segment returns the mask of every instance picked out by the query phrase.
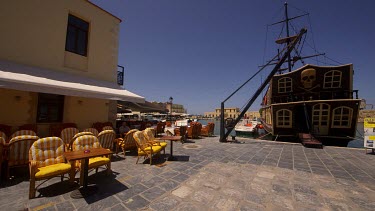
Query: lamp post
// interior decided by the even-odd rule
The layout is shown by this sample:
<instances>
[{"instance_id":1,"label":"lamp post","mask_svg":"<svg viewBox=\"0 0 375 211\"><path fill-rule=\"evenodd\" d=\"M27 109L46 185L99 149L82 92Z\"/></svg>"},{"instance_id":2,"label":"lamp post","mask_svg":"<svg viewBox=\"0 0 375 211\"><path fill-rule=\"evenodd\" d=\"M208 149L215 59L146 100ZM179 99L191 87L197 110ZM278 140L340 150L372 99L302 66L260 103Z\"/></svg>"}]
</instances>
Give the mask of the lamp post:
<instances>
[{"instance_id":1,"label":"lamp post","mask_svg":"<svg viewBox=\"0 0 375 211\"><path fill-rule=\"evenodd\" d=\"M170 120L172 124L172 107L173 101L173 97L171 97L169 98L170 108Z\"/></svg>"}]
</instances>

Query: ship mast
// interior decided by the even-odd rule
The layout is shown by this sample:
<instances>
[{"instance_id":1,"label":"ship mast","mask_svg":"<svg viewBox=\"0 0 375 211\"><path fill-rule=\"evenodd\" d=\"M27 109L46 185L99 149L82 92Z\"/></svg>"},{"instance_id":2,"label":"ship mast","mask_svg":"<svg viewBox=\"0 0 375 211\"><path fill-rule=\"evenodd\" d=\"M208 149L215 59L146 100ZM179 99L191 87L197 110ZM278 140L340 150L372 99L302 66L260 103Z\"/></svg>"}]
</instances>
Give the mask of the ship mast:
<instances>
[{"instance_id":1,"label":"ship mast","mask_svg":"<svg viewBox=\"0 0 375 211\"><path fill-rule=\"evenodd\" d=\"M285 11L285 15L286 31L286 37L287 37L291 36L289 34L289 25L288 10L288 3L286 2L284 3ZM289 52L288 57L288 71L291 72L291 57ZM290 43L290 39L287 39L287 45L291 44Z\"/></svg>"}]
</instances>

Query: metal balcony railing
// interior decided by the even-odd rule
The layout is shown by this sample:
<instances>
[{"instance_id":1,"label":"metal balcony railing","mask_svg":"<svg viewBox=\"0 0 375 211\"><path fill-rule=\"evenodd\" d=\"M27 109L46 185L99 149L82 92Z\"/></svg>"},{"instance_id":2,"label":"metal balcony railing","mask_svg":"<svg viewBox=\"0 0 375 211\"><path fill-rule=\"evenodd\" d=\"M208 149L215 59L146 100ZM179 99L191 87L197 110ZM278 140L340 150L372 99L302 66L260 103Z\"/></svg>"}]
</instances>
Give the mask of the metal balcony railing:
<instances>
[{"instance_id":1,"label":"metal balcony railing","mask_svg":"<svg viewBox=\"0 0 375 211\"><path fill-rule=\"evenodd\" d=\"M124 67L119 65L118 64L117 73L117 81L118 85L119 85L123 86L124 84Z\"/></svg>"}]
</instances>

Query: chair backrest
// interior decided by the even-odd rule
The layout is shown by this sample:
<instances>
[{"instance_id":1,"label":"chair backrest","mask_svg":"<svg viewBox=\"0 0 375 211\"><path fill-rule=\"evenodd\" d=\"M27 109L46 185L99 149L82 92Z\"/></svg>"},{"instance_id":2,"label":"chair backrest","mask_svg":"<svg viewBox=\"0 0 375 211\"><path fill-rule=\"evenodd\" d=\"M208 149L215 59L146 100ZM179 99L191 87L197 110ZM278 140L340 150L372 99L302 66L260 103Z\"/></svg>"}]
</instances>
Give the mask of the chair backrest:
<instances>
[{"instance_id":1,"label":"chair backrest","mask_svg":"<svg viewBox=\"0 0 375 211\"><path fill-rule=\"evenodd\" d=\"M40 138L38 136L24 135L21 136L17 136L13 138L10 140L8 150L9 148L8 155L8 165L10 166L19 165L23 165L28 164L29 160L29 150L33 143L39 139Z\"/></svg>"},{"instance_id":2,"label":"chair backrest","mask_svg":"<svg viewBox=\"0 0 375 211\"><path fill-rule=\"evenodd\" d=\"M94 134L92 135L98 136L99 133L97 129L93 128L87 128L82 131L86 132L90 132Z\"/></svg>"},{"instance_id":3,"label":"chair backrest","mask_svg":"<svg viewBox=\"0 0 375 211\"><path fill-rule=\"evenodd\" d=\"M104 148L112 150L114 141L116 138L116 133L112 130L103 130L103 131L99 133L98 138L100 145Z\"/></svg>"},{"instance_id":4,"label":"chair backrest","mask_svg":"<svg viewBox=\"0 0 375 211\"><path fill-rule=\"evenodd\" d=\"M109 130L114 130L112 126L104 126L102 129L102 131Z\"/></svg>"},{"instance_id":5,"label":"chair backrest","mask_svg":"<svg viewBox=\"0 0 375 211\"><path fill-rule=\"evenodd\" d=\"M29 135L30 136L37 136L37 135L34 131L30 130L21 130L14 132L11 137L12 138L16 137L17 136Z\"/></svg>"},{"instance_id":6,"label":"chair backrest","mask_svg":"<svg viewBox=\"0 0 375 211\"><path fill-rule=\"evenodd\" d=\"M75 139L76 139L81 136L86 135L94 135L93 133L89 132L80 132L76 134L75 134L71 140L69 144L69 149L67 150L72 150L72 145Z\"/></svg>"},{"instance_id":7,"label":"chair backrest","mask_svg":"<svg viewBox=\"0 0 375 211\"><path fill-rule=\"evenodd\" d=\"M210 132L209 130L210 134L211 136L212 134L213 136L214 132L215 123L211 122L207 124L210 126Z\"/></svg>"},{"instance_id":8,"label":"chair backrest","mask_svg":"<svg viewBox=\"0 0 375 211\"><path fill-rule=\"evenodd\" d=\"M99 148L101 147L99 141L97 137L92 135L83 135L74 140L72 147L72 150L75 151L80 150L84 150L94 148Z\"/></svg>"},{"instance_id":9,"label":"chair backrest","mask_svg":"<svg viewBox=\"0 0 375 211\"><path fill-rule=\"evenodd\" d=\"M36 134L37 132L37 124L26 124L19 126L19 130L31 130L35 132Z\"/></svg>"},{"instance_id":10,"label":"chair backrest","mask_svg":"<svg viewBox=\"0 0 375 211\"><path fill-rule=\"evenodd\" d=\"M7 125L3 124L0 124L0 131L1 131L6 134L7 137L10 137L11 135L12 126Z\"/></svg>"},{"instance_id":11,"label":"chair backrest","mask_svg":"<svg viewBox=\"0 0 375 211\"><path fill-rule=\"evenodd\" d=\"M43 138L39 139L33 143L29 151L29 159L37 162L37 167L42 167L54 164L63 163L65 162L65 158L64 158L63 154L65 150L65 145L62 139L58 137L45 137L47 138Z\"/></svg>"},{"instance_id":12,"label":"chair backrest","mask_svg":"<svg viewBox=\"0 0 375 211\"><path fill-rule=\"evenodd\" d=\"M148 142L143 132L144 131L138 131L133 134L134 140L135 140L137 145L139 148L143 148L144 147L144 143L145 144Z\"/></svg>"},{"instance_id":13,"label":"chair backrest","mask_svg":"<svg viewBox=\"0 0 375 211\"><path fill-rule=\"evenodd\" d=\"M4 138L0 136L0 168L2 167L1 166L3 159L3 153L4 155L3 150L4 146L6 143ZM1 169L0 170L0 173L1 173ZM1 177L1 175L0 175L0 179Z\"/></svg>"},{"instance_id":14,"label":"chair backrest","mask_svg":"<svg viewBox=\"0 0 375 211\"><path fill-rule=\"evenodd\" d=\"M124 148L126 149L134 147L137 147L137 144L133 136L135 132L137 132L140 130L136 129L132 129L127 133L126 134L124 138Z\"/></svg>"},{"instance_id":15,"label":"chair backrest","mask_svg":"<svg viewBox=\"0 0 375 211\"><path fill-rule=\"evenodd\" d=\"M62 140L63 140L65 144L69 144L74 136L75 135L80 132L79 131L77 128L73 128L73 127L71 128L66 128L61 131L61 135L60 136Z\"/></svg>"},{"instance_id":16,"label":"chair backrest","mask_svg":"<svg viewBox=\"0 0 375 211\"><path fill-rule=\"evenodd\" d=\"M159 133L164 133L164 124L160 122L158 124L157 122L156 132Z\"/></svg>"},{"instance_id":17,"label":"chair backrest","mask_svg":"<svg viewBox=\"0 0 375 211\"><path fill-rule=\"evenodd\" d=\"M7 136L4 132L0 131L0 138L4 139L5 142L7 140Z\"/></svg>"},{"instance_id":18,"label":"chair backrest","mask_svg":"<svg viewBox=\"0 0 375 211\"><path fill-rule=\"evenodd\" d=\"M144 131L144 134L148 142L149 141L154 141L155 139L154 134L154 130L150 128L146 128Z\"/></svg>"},{"instance_id":19,"label":"chair backrest","mask_svg":"<svg viewBox=\"0 0 375 211\"><path fill-rule=\"evenodd\" d=\"M179 130L179 134L180 136L184 136L186 134L187 130L187 126L180 126ZM177 135L176 133L175 135Z\"/></svg>"}]
</instances>

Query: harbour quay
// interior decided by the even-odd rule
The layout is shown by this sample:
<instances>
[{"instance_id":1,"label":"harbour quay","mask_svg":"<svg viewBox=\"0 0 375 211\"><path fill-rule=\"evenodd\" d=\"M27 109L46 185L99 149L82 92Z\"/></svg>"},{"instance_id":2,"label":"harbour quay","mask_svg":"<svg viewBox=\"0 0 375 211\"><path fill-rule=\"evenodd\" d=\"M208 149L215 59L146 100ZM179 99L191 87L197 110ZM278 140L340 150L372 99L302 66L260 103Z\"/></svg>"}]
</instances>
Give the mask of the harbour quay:
<instances>
[{"instance_id":1,"label":"harbour quay","mask_svg":"<svg viewBox=\"0 0 375 211\"><path fill-rule=\"evenodd\" d=\"M28 199L28 190L29 186L28 173L15 169L14 178L1 182L0 197L0 210L375 210L375 155L370 153L366 154L364 149L358 149L326 146L322 149L305 148L300 144L259 140L244 138L236 138L239 143L220 143L218 137L207 137L174 144L173 154L176 159L172 161L165 161L170 153L168 146L165 154L155 158L151 166L148 160L136 164L137 157L136 152L127 151L125 157L122 153L112 156L112 174L108 176L103 168L95 175L95 171L89 172L88 182L97 184L99 190L96 194L80 199L74 199L70 197L71 192L78 187L70 185L66 179L61 183L59 178L54 178L40 185L34 199Z\"/></svg>"}]
</instances>

